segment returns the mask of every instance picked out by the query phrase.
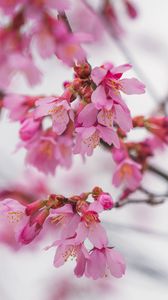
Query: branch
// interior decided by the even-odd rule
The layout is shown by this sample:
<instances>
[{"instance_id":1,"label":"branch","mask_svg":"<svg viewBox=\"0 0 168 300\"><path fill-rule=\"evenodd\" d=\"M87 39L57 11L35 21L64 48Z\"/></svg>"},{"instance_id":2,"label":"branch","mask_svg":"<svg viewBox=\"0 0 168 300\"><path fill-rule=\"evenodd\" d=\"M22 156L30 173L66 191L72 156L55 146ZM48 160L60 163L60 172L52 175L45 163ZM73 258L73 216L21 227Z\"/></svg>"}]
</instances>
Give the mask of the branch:
<instances>
[{"instance_id":1,"label":"branch","mask_svg":"<svg viewBox=\"0 0 168 300\"><path fill-rule=\"evenodd\" d=\"M149 165L148 166L148 170L153 173L156 174L161 177L167 181L168 181L168 174L165 173L161 170L153 166Z\"/></svg>"},{"instance_id":2,"label":"branch","mask_svg":"<svg viewBox=\"0 0 168 300\"><path fill-rule=\"evenodd\" d=\"M144 199L129 199L129 198L125 200L121 200L116 202L114 207L117 208L123 207L124 206L128 204L147 204L153 206L157 205L162 204L167 200L168 200L168 194L164 194L166 195L154 195L148 198Z\"/></svg>"}]
</instances>

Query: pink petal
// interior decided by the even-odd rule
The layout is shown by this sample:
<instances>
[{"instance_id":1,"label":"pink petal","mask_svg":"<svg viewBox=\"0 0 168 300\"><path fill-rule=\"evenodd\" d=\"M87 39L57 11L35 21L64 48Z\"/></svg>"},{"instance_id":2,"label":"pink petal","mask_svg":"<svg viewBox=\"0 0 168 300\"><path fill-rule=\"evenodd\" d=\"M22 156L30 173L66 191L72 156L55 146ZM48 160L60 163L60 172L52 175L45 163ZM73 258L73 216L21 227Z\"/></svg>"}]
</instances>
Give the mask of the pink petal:
<instances>
[{"instance_id":1,"label":"pink petal","mask_svg":"<svg viewBox=\"0 0 168 300\"><path fill-rule=\"evenodd\" d=\"M59 208L55 209L52 210L52 214L54 217L55 213L56 215L64 213L67 214L73 214L72 206L69 204L65 204L65 205Z\"/></svg>"},{"instance_id":2,"label":"pink petal","mask_svg":"<svg viewBox=\"0 0 168 300\"><path fill-rule=\"evenodd\" d=\"M88 234L88 238L90 241L96 248L100 249L105 246L107 245L108 241L106 232L104 228L98 223L95 223L91 225L90 226Z\"/></svg>"},{"instance_id":3,"label":"pink petal","mask_svg":"<svg viewBox=\"0 0 168 300\"><path fill-rule=\"evenodd\" d=\"M117 187L121 184L122 180L122 176L121 175L120 170L117 169L114 173L113 175L113 179L112 182L115 187Z\"/></svg>"},{"instance_id":4,"label":"pink petal","mask_svg":"<svg viewBox=\"0 0 168 300\"><path fill-rule=\"evenodd\" d=\"M99 109L103 108L107 103L108 105L108 100L103 86L99 85L101 86L98 86L94 92L92 94L91 99L93 103L94 103L96 108Z\"/></svg>"},{"instance_id":5,"label":"pink petal","mask_svg":"<svg viewBox=\"0 0 168 300\"><path fill-rule=\"evenodd\" d=\"M103 68L99 67L95 67L92 71L91 73L91 77L95 84L98 85L99 85L104 78L107 73L107 70Z\"/></svg>"},{"instance_id":6,"label":"pink petal","mask_svg":"<svg viewBox=\"0 0 168 300\"><path fill-rule=\"evenodd\" d=\"M119 105L114 105L115 109L116 118L115 119L116 122L123 131L128 132L133 127L132 120L129 110L127 111L126 111Z\"/></svg>"},{"instance_id":7,"label":"pink petal","mask_svg":"<svg viewBox=\"0 0 168 300\"><path fill-rule=\"evenodd\" d=\"M120 80L120 83L122 87L121 86L121 90L125 93L129 95L134 94L141 94L145 93L145 85L135 78L130 78L132 79L124 79Z\"/></svg>"},{"instance_id":8,"label":"pink petal","mask_svg":"<svg viewBox=\"0 0 168 300\"><path fill-rule=\"evenodd\" d=\"M64 253L69 249L69 245L63 245L65 244L58 246L56 252L54 259L54 265L55 267L59 267L65 263Z\"/></svg>"},{"instance_id":9,"label":"pink petal","mask_svg":"<svg viewBox=\"0 0 168 300\"><path fill-rule=\"evenodd\" d=\"M95 105L91 103L91 104L86 105L79 114L78 117L78 121L80 124L81 122L83 126L88 127L92 126L96 122L97 112L98 112L96 108L95 109Z\"/></svg>"},{"instance_id":10,"label":"pink petal","mask_svg":"<svg viewBox=\"0 0 168 300\"><path fill-rule=\"evenodd\" d=\"M101 126L102 125L98 125L97 127L100 132L100 136L104 141L110 145L115 144L113 145L117 148L120 148L120 142L117 134L114 130L114 129L109 128Z\"/></svg>"},{"instance_id":11,"label":"pink petal","mask_svg":"<svg viewBox=\"0 0 168 300\"><path fill-rule=\"evenodd\" d=\"M77 258L77 262L76 266L74 270L75 275L78 277L84 276L83 275L85 271L86 262L86 258L84 254L86 252L87 252L87 256L89 256L87 251L84 245L82 245L81 248L78 253ZM84 252L83 250L84 248Z\"/></svg>"},{"instance_id":12,"label":"pink petal","mask_svg":"<svg viewBox=\"0 0 168 300\"><path fill-rule=\"evenodd\" d=\"M63 226L61 234L61 236L63 239L73 237L75 233L76 229L77 228L80 221L80 216L76 214L74 214L70 219L69 217L68 224L67 222L66 226Z\"/></svg>"},{"instance_id":13,"label":"pink petal","mask_svg":"<svg viewBox=\"0 0 168 300\"><path fill-rule=\"evenodd\" d=\"M104 210L102 205L97 201L95 201L89 205L89 209L90 211L94 211L98 213L102 212Z\"/></svg>"},{"instance_id":14,"label":"pink petal","mask_svg":"<svg viewBox=\"0 0 168 300\"><path fill-rule=\"evenodd\" d=\"M123 258L120 253L119 253L113 249L108 249L108 247L105 251L107 260L107 263L111 273L114 277L118 278L122 277L122 276L125 272L125 263Z\"/></svg>"},{"instance_id":15,"label":"pink petal","mask_svg":"<svg viewBox=\"0 0 168 300\"><path fill-rule=\"evenodd\" d=\"M75 239L76 243L82 243L87 238L88 234L88 230L89 230L85 225L83 222L80 222L77 228L76 233L77 235Z\"/></svg>"},{"instance_id":16,"label":"pink petal","mask_svg":"<svg viewBox=\"0 0 168 300\"><path fill-rule=\"evenodd\" d=\"M69 121L69 116L67 112L64 108L60 108L60 110L52 115L53 119L53 131L54 131L59 135L61 135L65 130Z\"/></svg>"},{"instance_id":17,"label":"pink petal","mask_svg":"<svg viewBox=\"0 0 168 300\"><path fill-rule=\"evenodd\" d=\"M130 64L124 64L117 67L114 67L111 71L113 74L117 74L121 73L121 74L131 69L132 67L132 65Z\"/></svg>"},{"instance_id":18,"label":"pink petal","mask_svg":"<svg viewBox=\"0 0 168 300\"><path fill-rule=\"evenodd\" d=\"M112 110L108 110L102 109L99 113L97 117L97 119L99 123L100 124L101 124L108 127L113 127L114 116L114 112L113 114Z\"/></svg>"},{"instance_id":19,"label":"pink petal","mask_svg":"<svg viewBox=\"0 0 168 300\"><path fill-rule=\"evenodd\" d=\"M90 256L90 260L88 260L87 265L86 276L91 277L95 280L99 278L100 278L104 277L105 273L106 264L106 260L103 252L99 251L100 250L94 249Z\"/></svg>"}]
</instances>

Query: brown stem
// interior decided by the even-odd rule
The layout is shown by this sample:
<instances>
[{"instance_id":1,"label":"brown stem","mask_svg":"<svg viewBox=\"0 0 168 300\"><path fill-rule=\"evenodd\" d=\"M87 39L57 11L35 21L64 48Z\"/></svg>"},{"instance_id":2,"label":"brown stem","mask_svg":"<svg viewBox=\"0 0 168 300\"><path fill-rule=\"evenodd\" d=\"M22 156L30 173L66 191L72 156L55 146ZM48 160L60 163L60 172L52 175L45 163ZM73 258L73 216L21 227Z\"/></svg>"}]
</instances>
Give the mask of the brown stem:
<instances>
[{"instance_id":1,"label":"brown stem","mask_svg":"<svg viewBox=\"0 0 168 300\"><path fill-rule=\"evenodd\" d=\"M168 174L165 173L161 170L153 166L149 165L148 166L148 170L153 173L156 174L161 177L167 181L168 181Z\"/></svg>"},{"instance_id":2,"label":"brown stem","mask_svg":"<svg viewBox=\"0 0 168 300\"><path fill-rule=\"evenodd\" d=\"M145 204L143 203L154 206L156 205L163 204L167 199L168 195L165 195L164 198L159 196L157 196L145 199L137 200L139 199L128 199L116 202L114 207L117 208L119 208L128 204Z\"/></svg>"}]
</instances>

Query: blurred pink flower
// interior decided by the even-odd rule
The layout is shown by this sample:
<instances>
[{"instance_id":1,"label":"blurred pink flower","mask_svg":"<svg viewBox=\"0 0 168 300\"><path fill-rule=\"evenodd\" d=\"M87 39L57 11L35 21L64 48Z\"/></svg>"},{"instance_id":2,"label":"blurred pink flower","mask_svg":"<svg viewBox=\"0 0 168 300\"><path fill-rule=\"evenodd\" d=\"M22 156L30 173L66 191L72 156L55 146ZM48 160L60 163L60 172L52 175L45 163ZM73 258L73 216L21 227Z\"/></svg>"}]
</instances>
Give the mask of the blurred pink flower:
<instances>
[{"instance_id":1,"label":"blurred pink flower","mask_svg":"<svg viewBox=\"0 0 168 300\"><path fill-rule=\"evenodd\" d=\"M119 139L116 132L115 133L114 129L109 128L99 125L95 126L87 127L77 127L76 130L77 135L76 136L76 143L74 149L74 154L81 153L79 154L83 155L87 154L88 156L92 155L94 149L98 146L100 142L100 138L104 141L110 145L114 144L115 147L119 147Z\"/></svg>"},{"instance_id":2,"label":"blurred pink flower","mask_svg":"<svg viewBox=\"0 0 168 300\"><path fill-rule=\"evenodd\" d=\"M2 233L1 231L2 237L6 226L7 228L7 229L13 232L16 241L19 242L20 236L20 234L22 230L28 221L28 217L25 214L25 210L26 206L23 205L17 201L11 198L8 198L1 201L0 202L0 217L1 227ZM1 241L1 236L0 239ZM3 227L3 231L2 229Z\"/></svg>"},{"instance_id":3,"label":"blurred pink flower","mask_svg":"<svg viewBox=\"0 0 168 300\"><path fill-rule=\"evenodd\" d=\"M23 121L27 115L29 110L29 109L33 108L34 105L37 98L32 96L28 96L15 94L9 94L5 96L3 101L4 105L4 107L8 109L9 111L9 116L12 121Z\"/></svg>"},{"instance_id":4,"label":"blurred pink flower","mask_svg":"<svg viewBox=\"0 0 168 300\"><path fill-rule=\"evenodd\" d=\"M19 131L19 135L22 141L27 141L31 139L34 135L41 131L41 122L37 120L34 120L33 116L30 116L26 118L25 119L21 124L21 127Z\"/></svg>"},{"instance_id":5,"label":"blurred pink flower","mask_svg":"<svg viewBox=\"0 0 168 300\"><path fill-rule=\"evenodd\" d=\"M38 169L40 171L46 174L55 174L55 171L58 165L60 165L66 168L70 168L72 161L72 140L70 137L66 136L58 136L53 132L49 130L50 131L43 132L30 141L26 141L26 143L22 145L27 149L26 160L27 163L32 165Z\"/></svg>"},{"instance_id":6,"label":"blurred pink flower","mask_svg":"<svg viewBox=\"0 0 168 300\"><path fill-rule=\"evenodd\" d=\"M59 135L60 135L65 131L70 120L73 120L73 112L70 105L66 100L53 97L45 97L36 101L37 108L35 110L35 118L37 119L45 116L50 115L52 116L53 124L53 130Z\"/></svg>"},{"instance_id":7,"label":"blurred pink flower","mask_svg":"<svg viewBox=\"0 0 168 300\"><path fill-rule=\"evenodd\" d=\"M142 179L141 165L128 158L128 159L126 158L118 165L116 171L114 172L113 179L113 184L117 187L122 183L123 183L125 187L131 190L134 190L139 186Z\"/></svg>"}]
</instances>

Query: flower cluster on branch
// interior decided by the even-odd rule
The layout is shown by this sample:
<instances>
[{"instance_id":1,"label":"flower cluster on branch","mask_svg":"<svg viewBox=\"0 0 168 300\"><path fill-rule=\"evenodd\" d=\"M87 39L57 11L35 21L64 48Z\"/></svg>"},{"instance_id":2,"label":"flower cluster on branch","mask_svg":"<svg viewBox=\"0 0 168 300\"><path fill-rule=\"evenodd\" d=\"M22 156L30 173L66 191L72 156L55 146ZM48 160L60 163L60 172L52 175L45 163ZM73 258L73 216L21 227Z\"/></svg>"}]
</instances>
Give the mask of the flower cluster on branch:
<instances>
[{"instance_id":1,"label":"flower cluster on branch","mask_svg":"<svg viewBox=\"0 0 168 300\"><path fill-rule=\"evenodd\" d=\"M168 194L157 195L144 189L142 181L147 171L151 171L167 181L168 175L149 164L150 158L155 156L158 149L163 150L168 143L168 117L160 115L132 117L123 95L137 95L145 93L145 85L136 78L128 78L123 74L131 69L132 65L128 63L116 66L110 62L95 67L90 64L82 44L94 42L93 31L88 34L88 28L82 32L74 32L65 13L70 6L70 1L52 0L21 0L8 1L0 0L0 8L4 18L0 27L0 39L1 43L0 54L0 111L7 108L9 117L14 122L20 122L18 148L23 147L26 151L25 162L33 166L46 175L50 174L54 175L58 165L69 169L72 164L73 155L80 154L83 158L93 155L96 147L101 146L109 151L116 166L113 175L112 184L116 187L122 186L120 198L114 202L110 194L103 191L100 187L96 187L90 192L71 197L55 194L51 194L45 183L35 179L32 185L32 175L30 182L31 186L17 185L9 189L0 189L0 242L11 243L11 236L15 237L15 242L19 245L27 245L37 240L45 233L53 228L57 238L51 245L45 248L56 247L54 262L55 268L63 265L70 257L77 259L74 272L77 277L86 276L95 279L106 276L109 272L115 277L120 278L125 272L125 263L120 253L110 246L106 232L101 223L101 213L114 208L118 208L130 203L146 203L152 205L163 203ZM52 57L57 58L73 69L73 81L64 81L64 89L61 95L39 96L22 95L8 92L8 88L14 75L19 72L25 76L30 85L35 85L39 83L42 77L42 73L35 63L34 48L42 60ZM102 0L100 12L96 13L85 0L81 0L91 15L96 16L95 22L110 26L110 31L115 39L119 39L122 29L115 7L110 0ZM143 140L137 142L130 140L128 132L146 129L147 137ZM128 15L132 18L137 17L137 12L131 1L122 1ZM139 200L131 197L135 191L141 191L147 198Z\"/></svg>"}]
</instances>

